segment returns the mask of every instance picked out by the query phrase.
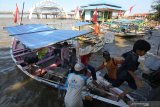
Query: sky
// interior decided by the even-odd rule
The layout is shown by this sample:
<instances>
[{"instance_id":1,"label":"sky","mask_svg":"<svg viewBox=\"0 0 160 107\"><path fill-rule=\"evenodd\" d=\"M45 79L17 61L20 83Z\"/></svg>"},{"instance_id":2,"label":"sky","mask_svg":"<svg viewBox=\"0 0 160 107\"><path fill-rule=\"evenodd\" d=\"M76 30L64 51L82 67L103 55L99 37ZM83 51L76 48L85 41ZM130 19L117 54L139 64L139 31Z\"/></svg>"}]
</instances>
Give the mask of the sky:
<instances>
[{"instance_id":1,"label":"sky","mask_svg":"<svg viewBox=\"0 0 160 107\"><path fill-rule=\"evenodd\" d=\"M151 12L151 7L150 7L153 1L154 0L107 0L106 1L107 4L107 1L109 2L109 1L117 4L118 5L122 6L124 9L128 10L131 6L135 5L135 6L132 11L132 14L137 13L142 13ZM30 8L35 4L43 0L0 0L0 11L14 11L16 7L16 2L18 5L20 11L22 8L23 2L25 2L25 7L24 11L29 11ZM97 0L52 0L58 3L66 12L70 12L69 11L74 9L78 6L86 5L87 4L92 2L97 1ZM102 1L100 0L98 0L98 1ZM104 2L105 0L103 0Z\"/></svg>"}]
</instances>

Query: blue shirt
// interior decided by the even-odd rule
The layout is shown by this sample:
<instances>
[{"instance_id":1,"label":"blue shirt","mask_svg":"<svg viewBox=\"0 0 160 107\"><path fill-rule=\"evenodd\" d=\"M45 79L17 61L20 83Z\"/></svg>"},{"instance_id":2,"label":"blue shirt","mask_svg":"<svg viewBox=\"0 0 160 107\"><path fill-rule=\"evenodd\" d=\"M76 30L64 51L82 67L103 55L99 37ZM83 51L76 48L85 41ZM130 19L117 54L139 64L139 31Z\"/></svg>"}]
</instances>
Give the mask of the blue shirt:
<instances>
[{"instance_id":1,"label":"blue shirt","mask_svg":"<svg viewBox=\"0 0 160 107\"><path fill-rule=\"evenodd\" d=\"M129 77L131 77L127 75L131 75L127 72L129 71L133 71L133 72L138 69L139 64L138 60L139 56L134 53L133 51L128 51L130 52L127 52L123 54L122 53L122 58L123 56L125 60L120 67L119 67L117 76L121 79L125 79Z\"/></svg>"}]
</instances>

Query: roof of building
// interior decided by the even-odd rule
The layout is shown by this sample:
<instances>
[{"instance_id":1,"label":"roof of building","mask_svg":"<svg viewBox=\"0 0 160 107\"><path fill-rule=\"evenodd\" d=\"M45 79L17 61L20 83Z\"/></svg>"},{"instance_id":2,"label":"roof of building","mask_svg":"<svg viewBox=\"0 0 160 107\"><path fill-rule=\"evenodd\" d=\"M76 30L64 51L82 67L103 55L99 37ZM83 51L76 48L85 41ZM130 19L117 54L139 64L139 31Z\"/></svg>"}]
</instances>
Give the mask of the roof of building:
<instances>
[{"instance_id":1,"label":"roof of building","mask_svg":"<svg viewBox=\"0 0 160 107\"><path fill-rule=\"evenodd\" d=\"M103 5L99 5L95 6L97 5L93 6L84 7L85 10L93 10L97 8L99 10L110 10L108 9L113 10L125 10L121 8L114 7Z\"/></svg>"},{"instance_id":2,"label":"roof of building","mask_svg":"<svg viewBox=\"0 0 160 107\"><path fill-rule=\"evenodd\" d=\"M116 10L126 10L122 8L122 7L115 3L111 2L107 0L98 0L93 2L92 2L87 5L83 6L81 6L82 9L89 10L93 10L97 8L98 9L99 9L106 10L104 9L109 10L107 9Z\"/></svg>"}]
</instances>

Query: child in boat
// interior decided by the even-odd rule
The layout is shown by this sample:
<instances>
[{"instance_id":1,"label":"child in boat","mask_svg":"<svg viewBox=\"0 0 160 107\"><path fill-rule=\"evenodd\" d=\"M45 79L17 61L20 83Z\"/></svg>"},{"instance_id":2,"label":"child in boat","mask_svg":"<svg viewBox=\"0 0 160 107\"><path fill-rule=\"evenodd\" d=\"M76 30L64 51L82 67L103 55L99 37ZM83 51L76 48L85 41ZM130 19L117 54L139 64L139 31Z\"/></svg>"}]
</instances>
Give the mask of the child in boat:
<instances>
[{"instance_id":1,"label":"child in boat","mask_svg":"<svg viewBox=\"0 0 160 107\"><path fill-rule=\"evenodd\" d=\"M69 53L68 42L64 42L63 45L64 46L61 50L61 57L62 63L62 67L67 67L69 64L69 60L70 56Z\"/></svg>"},{"instance_id":2,"label":"child in boat","mask_svg":"<svg viewBox=\"0 0 160 107\"><path fill-rule=\"evenodd\" d=\"M149 51L151 47L149 43L147 41L143 40L137 40L134 44L133 49L130 51L123 54L122 57L124 57L125 60L124 61L118 69L117 72L117 79L115 81L111 81L112 85L116 87L118 87L125 81L127 82L129 87L127 87L124 91L120 96L120 97L124 97L128 92L132 90L136 90L137 88L141 88L143 85L141 80L136 76L134 72L138 69L139 64L138 60L139 56L141 56L145 55L147 51Z\"/></svg>"},{"instance_id":3,"label":"child in boat","mask_svg":"<svg viewBox=\"0 0 160 107\"><path fill-rule=\"evenodd\" d=\"M86 67L81 63L77 63L74 67L75 71L74 73L70 73L68 76L66 83L67 87L67 91L64 99L65 105L65 107L83 107L83 105L81 93L82 89L85 84L86 80L86 77L82 74L84 74L83 69Z\"/></svg>"}]
</instances>

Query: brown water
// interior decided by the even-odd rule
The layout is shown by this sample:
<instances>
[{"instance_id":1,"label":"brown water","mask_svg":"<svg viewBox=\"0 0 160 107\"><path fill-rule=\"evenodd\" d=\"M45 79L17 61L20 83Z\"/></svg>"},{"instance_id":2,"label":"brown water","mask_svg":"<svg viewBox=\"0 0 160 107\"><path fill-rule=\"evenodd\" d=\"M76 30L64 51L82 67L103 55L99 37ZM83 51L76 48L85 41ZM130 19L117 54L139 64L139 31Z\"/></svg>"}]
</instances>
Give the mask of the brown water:
<instances>
[{"instance_id":1,"label":"brown water","mask_svg":"<svg viewBox=\"0 0 160 107\"><path fill-rule=\"evenodd\" d=\"M0 107L62 107L63 105L62 101L57 99L58 97L57 90L39 83L31 79L21 72L15 65L11 58L9 53L10 49L11 37L9 37L7 32L3 29L3 27L15 25L12 19L2 19L1 17L0 22ZM115 42L116 43L110 44L105 45L105 49L109 50L113 56L121 55L122 53L131 49L134 42L140 38L125 39L116 37ZM45 19L34 19L30 20L26 19L23 19L24 24L36 23L49 24L55 24L54 26L57 28L67 29L71 29L71 27L75 21L73 20L65 20ZM156 54L156 46L155 42L153 46L152 44L153 49L151 51Z\"/></svg>"}]
</instances>

